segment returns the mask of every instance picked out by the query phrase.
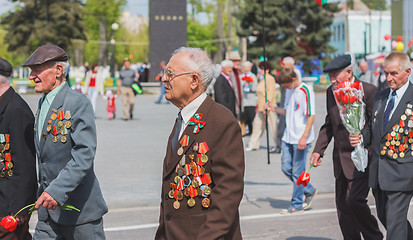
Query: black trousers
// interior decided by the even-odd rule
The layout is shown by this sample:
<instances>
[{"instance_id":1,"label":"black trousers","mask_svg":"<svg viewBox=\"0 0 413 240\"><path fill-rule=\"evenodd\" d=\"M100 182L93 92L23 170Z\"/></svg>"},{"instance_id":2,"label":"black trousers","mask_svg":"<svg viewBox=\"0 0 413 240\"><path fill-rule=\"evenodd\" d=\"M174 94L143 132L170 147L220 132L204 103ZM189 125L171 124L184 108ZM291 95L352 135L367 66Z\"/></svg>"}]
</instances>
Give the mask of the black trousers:
<instances>
[{"instance_id":1,"label":"black trousers","mask_svg":"<svg viewBox=\"0 0 413 240\"><path fill-rule=\"evenodd\" d=\"M367 203L367 198L369 190L368 183L368 176L363 177L350 180L345 177L343 171L336 180L336 204L339 223L344 240L361 240L361 234L365 240L370 240L383 239L383 234L380 232L376 218L372 215L369 207Z\"/></svg>"},{"instance_id":2,"label":"black trousers","mask_svg":"<svg viewBox=\"0 0 413 240\"><path fill-rule=\"evenodd\" d=\"M413 231L410 223L407 219L407 214L409 209L409 205L413 195L413 191L402 192L384 191L379 188L373 189L373 193L375 197L376 201L377 211L378 217L387 230L387 234L386 239L391 240L395 239L400 240L408 239L409 240L413 240Z\"/></svg>"}]
</instances>

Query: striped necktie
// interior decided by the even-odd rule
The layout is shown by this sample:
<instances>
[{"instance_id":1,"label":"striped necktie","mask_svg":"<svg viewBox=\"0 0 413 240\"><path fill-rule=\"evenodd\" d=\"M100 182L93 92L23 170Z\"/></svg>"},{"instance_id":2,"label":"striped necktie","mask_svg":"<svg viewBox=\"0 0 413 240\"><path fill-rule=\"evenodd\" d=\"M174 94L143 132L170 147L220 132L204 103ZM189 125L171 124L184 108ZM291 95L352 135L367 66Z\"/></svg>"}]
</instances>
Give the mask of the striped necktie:
<instances>
[{"instance_id":1,"label":"striped necktie","mask_svg":"<svg viewBox=\"0 0 413 240\"><path fill-rule=\"evenodd\" d=\"M388 103L385 111L384 114L383 129L385 129L390 117L390 115L394 107L395 95L396 97L396 91L393 91L391 95L391 97Z\"/></svg>"}]
</instances>

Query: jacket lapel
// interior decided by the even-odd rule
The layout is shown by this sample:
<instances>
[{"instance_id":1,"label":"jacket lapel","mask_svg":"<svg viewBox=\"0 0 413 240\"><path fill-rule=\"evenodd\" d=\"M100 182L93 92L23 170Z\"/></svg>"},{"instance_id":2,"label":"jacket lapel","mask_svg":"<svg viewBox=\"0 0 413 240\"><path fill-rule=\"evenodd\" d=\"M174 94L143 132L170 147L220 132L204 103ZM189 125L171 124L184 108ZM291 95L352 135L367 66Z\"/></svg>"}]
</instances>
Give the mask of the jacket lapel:
<instances>
[{"instance_id":1,"label":"jacket lapel","mask_svg":"<svg viewBox=\"0 0 413 240\"><path fill-rule=\"evenodd\" d=\"M196 139L198 135L193 132L195 127L194 125L188 125L185 129L180 139L179 140L177 145L173 151L171 149L171 141L175 131L174 129L169 138L167 148L166 159L168 162L166 167L166 171L164 173L164 178L169 175L173 171L174 171L182 156L186 154L187 152L192 146ZM206 121L207 117L207 113L208 113L210 108L214 102L210 97L207 97L195 113L202 113L203 116L201 120L206 122L206 126L208 124ZM178 149L181 147L180 142L183 136L188 135L189 137L188 147L184 147L184 152L181 156L177 154ZM202 129L199 130L202 131ZM175 130L175 125L174 128Z\"/></svg>"},{"instance_id":2,"label":"jacket lapel","mask_svg":"<svg viewBox=\"0 0 413 240\"><path fill-rule=\"evenodd\" d=\"M399 124L400 118L400 116L404 113L406 109L406 105L409 103L411 103L413 96L413 86L410 82L403 96L400 100L399 103L393 113L391 118L390 118L388 123L386 127L386 129L384 129L384 133L390 132L391 128L395 125Z\"/></svg>"},{"instance_id":3,"label":"jacket lapel","mask_svg":"<svg viewBox=\"0 0 413 240\"><path fill-rule=\"evenodd\" d=\"M53 101L46 115L45 122L44 120L42 131L39 144L39 156L41 155L45 142L51 133L53 131L47 132L47 125L48 125L47 121L50 120L50 117L52 113L52 110L55 109L59 111L63 104L63 101L66 94L69 88L70 87L66 84L65 84L56 96ZM50 124L53 126L57 126L56 122L60 120L56 119ZM44 132L47 135L43 135ZM37 135L35 139L38 139Z\"/></svg>"}]
</instances>

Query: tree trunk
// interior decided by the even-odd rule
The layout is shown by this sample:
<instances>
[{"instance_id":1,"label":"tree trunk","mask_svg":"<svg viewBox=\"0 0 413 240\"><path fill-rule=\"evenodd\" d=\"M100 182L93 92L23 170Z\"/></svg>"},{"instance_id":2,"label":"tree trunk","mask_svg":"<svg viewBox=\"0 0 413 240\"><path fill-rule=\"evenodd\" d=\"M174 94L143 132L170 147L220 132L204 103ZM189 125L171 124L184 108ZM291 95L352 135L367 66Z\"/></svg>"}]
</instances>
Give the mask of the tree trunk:
<instances>
[{"instance_id":1,"label":"tree trunk","mask_svg":"<svg viewBox=\"0 0 413 240\"><path fill-rule=\"evenodd\" d=\"M107 64L107 60L106 55L107 51L106 32L106 26L107 24L105 18L101 17L99 21L99 39L98 58L98 62L99 66L106 66Z\"/></svg>"},{"instance_id":2,"label":"tree trunk","mask_svg":"<svg viewBox=\"0 0 413 240\"><path fill-rule=\"evenodd\" d=\"M224 7L224 3L220 0L217 0L217 15L216 13L217 21L217 30L218 46L217 51L214 57L214 62L219 63L223 60L224 53L224 49L223 42L221 41L224 37L223 12Z\"/></svg>"}]
</instances>

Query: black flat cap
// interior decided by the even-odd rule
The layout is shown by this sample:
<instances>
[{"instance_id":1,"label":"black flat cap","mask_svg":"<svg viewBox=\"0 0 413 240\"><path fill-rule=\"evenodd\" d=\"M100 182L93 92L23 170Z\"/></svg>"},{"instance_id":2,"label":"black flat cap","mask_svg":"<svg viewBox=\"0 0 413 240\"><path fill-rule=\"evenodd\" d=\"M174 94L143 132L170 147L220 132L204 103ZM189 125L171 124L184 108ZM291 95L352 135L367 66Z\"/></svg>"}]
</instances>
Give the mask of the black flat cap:
<instances>
[{"instance_id":1,"label":"black flat cap","mask_svg":"<svg viewBox=\"0 0 413 240\"><path fill-rule=\"evenodd\" d=\"M12 72L12 65L6 60L0 57L0 75L7 77L10 77Z\"/></svg>"},{"instance_id":2,"label":"black flat cap","mask_svg":"<svg viewBox=\"0 0 413 240\"><path fill-rule=\"evenodd\" d=\"M326 73L333 72L344 69L345 68L351 65L351 56L348 54L344 54L346 55L342 55L335 58L328 63L323 70Z\"/></svg>"},{"instance_id":3,"label":"black flat cap","mask_svg":"<svg viewBox=\"0 0 413 240\"><path fill-rule=\"evenodd\" d=\"M38 47L33 53L22 65L23 66L30 66L43 64L43 63L51 61L67 61L68 57L65 51L61 48L55 45L45 45Z\"/></svg>"}]
</instances>

